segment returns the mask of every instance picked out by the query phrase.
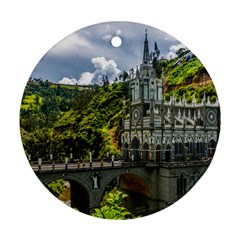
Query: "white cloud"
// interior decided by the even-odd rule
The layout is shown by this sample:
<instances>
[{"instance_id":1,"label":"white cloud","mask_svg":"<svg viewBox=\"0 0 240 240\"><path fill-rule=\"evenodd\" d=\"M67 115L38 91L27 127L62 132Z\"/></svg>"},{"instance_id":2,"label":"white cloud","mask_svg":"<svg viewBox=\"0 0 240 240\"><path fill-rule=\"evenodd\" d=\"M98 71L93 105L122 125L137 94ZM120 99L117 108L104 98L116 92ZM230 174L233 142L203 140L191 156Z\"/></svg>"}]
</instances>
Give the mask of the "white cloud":
<instances>
[{"instance_id":1,"label":"white cloud","mask_svg":"<svg viewBox=\"0 0 240 240\"><path fill-rule=\"evenodd\" d=\"M108 62L106 61L105 57L95 57L97 58L92 58L92 59L91 61L96 69L103 69L107 66Z\"/></svg>"},{"instance_id":2,"label":"white cloud","mask_svg":"<svg viewBox=\"0 0 240 240\"><path fill-rule=\"evenodd\" d=\"M58 82L61 84L76 85L78 81L76 81L78 80L74 78L70 78L64 77L65 78L61 78L63 79Z\"/></svg>"},{"instance_id":3,"label":"white cloud","mask_svg":"<svg viewBox=\"0 0 240 240\"><path fill-rule=\"evenodd\" d=\"M92 58L92 60L91 61L96 69L94 73L93 72L93 77L91 81L91 83L95 83L99 84L101 82L102 78L103 75L107 76L110 82L114 80L120 73L121 72L117 67L117 65L115 61L111 59L110 60L106 60L105 57L95 57L97 58Z\"/></svg>"},{"instance_id":4,"label":"white cloud","mask_svg":"<svg viewBox=\"0 0 240 240\"><path fill-rule=\"evenodd\" d=\"M79 84L84 85L89 85L91 82L93 78L94 74L89 72L86 72L82 73L78 82Z\"/></svg>"},{"instance_id":5,"label":"white cloud","mask_svg":"<svg viewBox=\"0 0 240 240\"><path fill-rule=\"evenodd\" d=\"M181 48L186 48L186 46L184 44L180 43L178 45L174 45L170 46L169 50L170 48L170 52L171 51L175 52Z\"/></svg>"},{"instance_id":6,"label":"white cloud","mask_svg":"<svg viewBox=\"0 0 240 240\"><path fill-rule=\"evenodd\" d=\"M115 61L111 59L107 61L105 57L96 57L91 59L91 61L95 69L94 73L86 72L81 73L79 80L74 79L76 78L72 78L64 77L61 81L60 79L59 83L64 84L69 84L73 85L77 84L80 85L97 84L101 83L103 76L103 75L107 76L110 83L121 73L121 70L117 68L117 65Z\"/></svg>"},{"instance_id":7,"label":"white cloud","mask_svg":"<svg viewBox=\"0 0 240 240\"><path fill-rule=\"evenodd\" d=\"M176 45L171 45L169 48L170 51L167 53L165 57L168 59L174 58L177 57L176 52L181 48L186 48L186 46L184 44L180 43Z\"/></svg>"}]
</instances>

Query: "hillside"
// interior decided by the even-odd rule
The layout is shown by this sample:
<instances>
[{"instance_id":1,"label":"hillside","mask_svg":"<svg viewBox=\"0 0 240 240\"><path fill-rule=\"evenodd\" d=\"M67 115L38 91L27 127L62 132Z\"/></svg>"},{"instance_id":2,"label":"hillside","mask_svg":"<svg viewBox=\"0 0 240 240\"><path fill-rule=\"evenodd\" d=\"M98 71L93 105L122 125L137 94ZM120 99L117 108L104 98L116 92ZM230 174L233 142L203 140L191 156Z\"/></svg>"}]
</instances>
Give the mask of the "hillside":
<instances>
[{"instance_id":1,"label":"hillside","mask_svg":"<svg viewBox=\"0 0 240 240\"><path fill-rule=\"evenodd\" d=\"M189 50L186 54L179 58L175 58L170 60L163 59L155 63L156 72L159 78L161 77L163 69L163 75L165 79L164 90L165 99L168 100L173 93L178 100L185 95L187 102L191 102L194 96L196 100L199 103L203 97L204 93L209 96L211 101L215 101L217 96L216 90L209 74L204 66L199 59L195 57Z\"/></svg>"},{"instance_id":2,"label":"hillside","mask_svg":"<svg viewBox=\"0 0 240 240\"><path fill-rule=\"evenodd\" d=\"M53 141L58 148L55 153L60 157L64 157L64 152L60 155L61 150L66 144L69 148L65 150L70 153L70 150L72 150L74 158L88 158L90 149L92 152L93 158L102 157L106 157L107 152L114 154L120 154L119 141L120 137L123 103L123 97L127 95L128 83L120 83L112 85L107 88L100 89L87 104L84 104L85 108L83 110L81 104L77 107L70 110L57 122L52 130Z\"/></svg>"},{"instance_id":3,"label":"hillside","mask_svg":"<svg viewBox=\"0 0 240 240\"><path fill-rule=\"evenodd\" d=\"M115 83L109 86L84 88L77 86L68 86L56 84L46 81L38 81L36 82L29 82L26 86L22 101L20 115L21 136L26 155L31 155L31 160L35 161L40 157L45 161L50 159L50 152L53 156L53 160L58 161L64 161L65 158L83 159L88 160L90 149L92 152L93 158L106 157L107 153L121 155L121 146L120 142L121 136L123 100L126 99L126 105L128 108L128 81ZM209 75L200 61L194 56L188 59L184 56L170 60L161 60L154 63L158 77L162 76L162 69L165 80L164 89L165 100L168 100L173 93L178 99L185 95L187 101L191 102L194 96L199 103L205 94L214 102L217 96L215 88Z\"/></svg>"},{"instance_id":4,"label":"hillside","mask_svg":"<svg viewBox=\"0 0 240 240\"><path fill-rule=\"evenodd\" d=\"M106 156L107 152L116 154L120 153L120 144L119 144L121 125L123 102L123 97L127 98L128 88L128 82L114 84L106 88L82 89L75 88L71 89L62 85L58 87L54 84L40 85L37 83L31 83L26 86L22 101L20 115L21 135L26 155L31 155L31 160L36 160L40 157L44 160L49 160L50 152L52 153L54 159L62 161L72 153L74 158L88 158L90 149L95 149L92 153L94 158L101 156Z\"/></svg>"}]
</instances>

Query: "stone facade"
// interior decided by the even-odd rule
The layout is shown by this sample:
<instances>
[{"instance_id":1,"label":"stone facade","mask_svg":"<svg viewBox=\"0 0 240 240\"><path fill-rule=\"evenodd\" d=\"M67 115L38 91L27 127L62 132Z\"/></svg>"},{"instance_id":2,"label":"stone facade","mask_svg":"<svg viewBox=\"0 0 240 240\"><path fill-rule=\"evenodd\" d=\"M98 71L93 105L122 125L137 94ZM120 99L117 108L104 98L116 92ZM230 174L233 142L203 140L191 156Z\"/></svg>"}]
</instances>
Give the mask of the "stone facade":
<instances>
[{"instance_id":1,"label":"stone facade","mask_svg":"<svg viewBox=\"0 0 240 240\"><path fill-rule=\"evenodd\" d=\"M208 98L204 97L200 103L197 103L194 97L191 103L187 103L184 95L178 102L173 95L169 101L165 101L163 96L164 88L164 77L157 79L149 54L147 32L145 36L143 56L143 61L136 73L130 75L129 83L130 109L129 113L124 112L123 121L123 127L122 142L124 159L128 160L145 162L152 161L156 162L163 161L199 160L205 157L213 157L219 136L220 122L220 109L218 99L213 104Z\"/></svg>"},{"instance_id":2,"label":"stone facade","mask_svg":"<svg viewBox=\"0 0 240 240\"><path fill-rule=\"evenodd\" d=\"M151 183L153 200L150 205L156 210L162 209L170 205L179 199L189 191L201 177L207 169L215 152L219 136L220 126L220 106L218 100L212 103L208 97L207 99L205 93L201 102L197 103L195 97L190 104L186 100L184 95L178 102L173 95L167 102L164 98L164 75L158 80L150 58L147 35L146 32L145 37L142 63L135 73L132 73L129 78L129 91L130 101L129 112L124 111L123 118L123 131L122 136L123 156L126 161L139 162L147 167L154 166L154 181Z\"/></svg>"},{"instance_id":3,"label":"stone facade","mask_svg":"<svg viewBox=\"0 0 240 240\"><path fill-rule=\"evenodd\" d=\"M115 167L111 167L95 169L89 168L83 169L61 170L35 171L36 174L40 181L46 186L53 181L60 179L64 179L65 181L69 181L71 190L71 207L76 208L83 213L90 214L95 210L93 209L99 207L105 192L111 182L117 179L117 185L120 189L128 194L128 199L123 204L134 214L143 216L154 213L171 205L187 193L191 189L204 173L209 166L209 162L205 160L206 161L200 161L179 163L169 163L149 164L126 165Z\"/></svg>"}]
</instances>

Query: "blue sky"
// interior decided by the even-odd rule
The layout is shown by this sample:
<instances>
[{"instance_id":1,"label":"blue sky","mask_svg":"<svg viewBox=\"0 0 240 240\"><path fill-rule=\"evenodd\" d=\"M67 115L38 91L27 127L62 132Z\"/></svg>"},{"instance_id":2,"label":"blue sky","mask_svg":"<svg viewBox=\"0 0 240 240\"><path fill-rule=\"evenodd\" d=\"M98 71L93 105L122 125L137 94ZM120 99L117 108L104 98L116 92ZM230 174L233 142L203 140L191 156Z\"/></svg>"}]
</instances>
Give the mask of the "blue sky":
<instances>
[{"instance_id":1,"label":"blue sky","mask_svg":"<svg viewBox=\"0 0 240 240\"><path fill-rule=\"evenodd\" d=\"M143 44L145 36L145 29L147 29L148 35L148 39L150 51L154 49L154 42L156 41L162 56L169 58L170 56L174 57L177 50L185 46L175 38L160 30L146 25L128 22L107 22L86 27L71 34L59 42L48 51L39 62L33 71L31 77L41 78L45 80L47 79L52 82L58 82L68 84L80 84L99 83L103 75L107 75L110 81L116 78L123 70L127 71L131 68L135 68L141 64L143 51ZM118 35L122 40L122 45L116 48L111 45L111 38Z\"/></svg>"}]
</instances>

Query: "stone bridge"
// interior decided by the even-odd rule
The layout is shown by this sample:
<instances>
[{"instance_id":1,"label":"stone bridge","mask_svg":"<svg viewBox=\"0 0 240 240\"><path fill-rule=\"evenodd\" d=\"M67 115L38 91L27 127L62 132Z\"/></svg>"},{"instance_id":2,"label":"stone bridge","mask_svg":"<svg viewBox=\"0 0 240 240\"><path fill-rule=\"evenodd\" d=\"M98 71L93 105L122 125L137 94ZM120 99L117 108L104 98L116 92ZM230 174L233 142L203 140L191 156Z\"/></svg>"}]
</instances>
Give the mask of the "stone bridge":
<instances>
[{"instance_id":1,"label":"stone bridge","mask_svg":"<svg viewBox=\"0 0 240 240\"><path fill-rule=\"evenodd\" d=\"M98 208L108 186L114 183L123 191L129 195L123 205L130 209L135 214L144 216L158 211L172 204L180 198L193 186L206 170L211 160L201 160L203 161L171 163L156 163L152 162L146 163L131 162L127 163L87 163L80 165L79 163L59 164L51 165L53 164L32 165L33 170L42 183L46 186L53 181L59 179L63 179L69 181L71 190L71 207L76 208L80 211L87 214L91 214L95 208Z\"/></svg>"}]
</instances>

